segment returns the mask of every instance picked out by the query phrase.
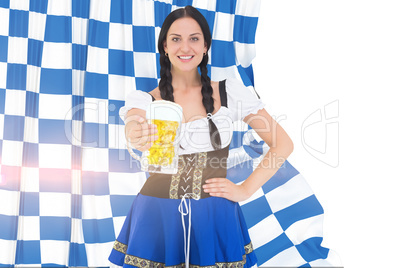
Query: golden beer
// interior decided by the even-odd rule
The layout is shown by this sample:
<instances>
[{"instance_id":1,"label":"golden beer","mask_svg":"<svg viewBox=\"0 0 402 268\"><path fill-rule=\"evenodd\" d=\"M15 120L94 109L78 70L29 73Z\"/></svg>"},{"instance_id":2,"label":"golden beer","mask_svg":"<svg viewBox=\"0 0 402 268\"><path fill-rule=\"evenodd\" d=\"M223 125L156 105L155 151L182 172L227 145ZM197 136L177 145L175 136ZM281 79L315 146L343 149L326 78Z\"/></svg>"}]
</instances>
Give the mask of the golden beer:
<instances>
[{"instance_id":1,"label":"golden beer","mask_svg":"<svg viewBox=\"0 0 402 268\"><path fill-rule=\"evenodd\" d=\"M151 123L156 125L158 133L158 138L149 150L148 160L150 165L157 165L166 166L171 164L175 153L174 141L176 136L177 130L179 126L179 122L175 121L152 119Z\"/></svg>"},{"instance_id":2,"label":"golden beer","mask_svg":"<svg viewBox=\"0 0 402 268\"><path fill-rule=\"evenodd\" d=\"M141 166L141 170L154 173L175 174L178 172L178 160L179 158L177 154L178 148L178 144L176 135L180 132L183 115L183 111L181 106L173 102L164 100L155 100L148 105L145 110L148 124L152 124L156 125L158 138L152 145L151 148L143 152L141 156L138 153L134 152L130 144L127 144L127 148L131 156L140 162Z\"/></svg>"}]
</instances>

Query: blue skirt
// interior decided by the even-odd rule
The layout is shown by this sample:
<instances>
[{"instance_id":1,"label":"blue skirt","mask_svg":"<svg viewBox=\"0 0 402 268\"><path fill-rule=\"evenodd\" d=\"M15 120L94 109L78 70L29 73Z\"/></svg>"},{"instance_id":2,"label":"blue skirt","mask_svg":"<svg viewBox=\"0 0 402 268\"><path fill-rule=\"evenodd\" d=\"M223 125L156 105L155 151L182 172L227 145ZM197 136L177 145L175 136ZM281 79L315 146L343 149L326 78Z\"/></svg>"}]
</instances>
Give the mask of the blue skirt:
<instances>
[{"instance_id":1,"label":"blue skirt","mask_svg":"<svg viewBox=\"0 0 402 268\"><path fill-rule=\"evenodd\" d=\"M125 267L185 267L185 241L183 227L182 216L178 209L182 200L162 198L138 194L134 201L109 258L112 263ZM210 197L197 200L189 199L185 201L188 206L191 201L191 222L189 260L190 267L250 267L256 264L257 260L250 240L247 227L239 204L223 198L215 197ZM183 217L185 230L189 228L189 214Z\"/></svg>"}]
</instances>

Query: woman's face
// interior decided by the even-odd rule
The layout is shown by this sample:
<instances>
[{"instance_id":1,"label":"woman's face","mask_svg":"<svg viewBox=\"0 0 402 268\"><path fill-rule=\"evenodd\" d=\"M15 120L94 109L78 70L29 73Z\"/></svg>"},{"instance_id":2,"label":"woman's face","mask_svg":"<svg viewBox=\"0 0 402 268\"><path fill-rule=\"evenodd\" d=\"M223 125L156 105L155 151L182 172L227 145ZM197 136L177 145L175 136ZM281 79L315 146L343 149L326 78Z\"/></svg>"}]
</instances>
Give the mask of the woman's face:
<instances>
[{"instance_id":1,"label":"woman's face","mask_svg":"<svg viewBox=\"0 0 402 268\"><path fill-rule=\"evenodd\" d=\"M172 64L172 68L181 71L192 71L198 67L203 58L203 54L207 52L207 48L201 28L197 22L193 18L185 17L173 22L167 34L166 40L164 43L164 47L165 53L168 53L169 59Z\"/></svg>"}]
</instances>

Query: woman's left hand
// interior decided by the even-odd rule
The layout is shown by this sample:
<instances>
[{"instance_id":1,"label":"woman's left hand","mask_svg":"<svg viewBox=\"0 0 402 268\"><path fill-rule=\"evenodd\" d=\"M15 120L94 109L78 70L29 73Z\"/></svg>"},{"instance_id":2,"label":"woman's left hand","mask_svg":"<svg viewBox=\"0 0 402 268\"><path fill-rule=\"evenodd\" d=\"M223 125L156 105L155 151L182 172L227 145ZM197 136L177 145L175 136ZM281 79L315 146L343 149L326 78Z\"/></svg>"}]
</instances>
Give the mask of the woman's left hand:
<instances>
[{"instance_id":1,"label":"woman's left hand","mask_svg":"<svg viewBox=\"0 0 402 268\"><path fill-rule=\"evenodd\" d=\"M243 201L247 199L251 196L247 191L243 185L239 185L235 184L226 178L212 178L205 180L206 184L203 185L204 192L208 193L212 196L225 198L234 202L239 202Z\"/></svg>"}]
</instances>

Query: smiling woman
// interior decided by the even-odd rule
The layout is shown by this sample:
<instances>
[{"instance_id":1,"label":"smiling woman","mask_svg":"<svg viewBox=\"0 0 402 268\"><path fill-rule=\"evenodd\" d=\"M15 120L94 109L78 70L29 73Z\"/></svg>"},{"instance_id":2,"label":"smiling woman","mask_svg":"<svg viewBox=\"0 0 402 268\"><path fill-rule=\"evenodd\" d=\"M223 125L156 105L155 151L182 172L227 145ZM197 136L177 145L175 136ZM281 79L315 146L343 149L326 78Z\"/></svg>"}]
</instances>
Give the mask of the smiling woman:
<instances>
[{"instance_id":1,"label":"smiling woman","mask_svg":"<svg viewBox=\"0 0 402 268\"><path fill-rule=\"evenodd\" d=\"M187 6L176 10L169 14L162 25L158 42L161 68L159 86L150 92L134 91L127 97L125 105L122 109L126 125L126 136L129 146L144 152L150 148L158 135L156 127L145 120L145 107L155 100L164 100L174 102L183 108L183 126L179 137L189 137L178 140L180 146L178 172L174 174L151 173L135 200L116 241L109 260L118 265L172 267L192 266L223 267L252 267L258 263L249 235L247 226L238 202L248 199L269 179L275 174L279 167L268 163L282 163L292 151L293 145L286 133L263 108L264 104L238 80L232 78L217 82L211 81L208 75L208 51L211 45L211 35L206 19L193 7ZM227 162L230 142L233 136L233 122L237 120L242 120L250 125L270 147L262 162L242 184L235 184L227 178Z\"/></svg>"},{"instance_id":2,"label":"smiling woman","mask_svg":"<svg viewBox=\"0 0 402 268\"><path fill-rule=\"evenodd\" d=\"M207 52L207 46L199 24L192 18L185 17L175 21L171 26L167 34L167 37L164 45L165 57L167 54L172 65L172 73L182 72L186 72L194 70ZM182 34L178 34L179 31Z\"/></svg>"}]
</instances>

